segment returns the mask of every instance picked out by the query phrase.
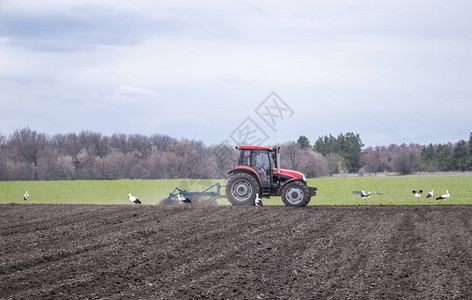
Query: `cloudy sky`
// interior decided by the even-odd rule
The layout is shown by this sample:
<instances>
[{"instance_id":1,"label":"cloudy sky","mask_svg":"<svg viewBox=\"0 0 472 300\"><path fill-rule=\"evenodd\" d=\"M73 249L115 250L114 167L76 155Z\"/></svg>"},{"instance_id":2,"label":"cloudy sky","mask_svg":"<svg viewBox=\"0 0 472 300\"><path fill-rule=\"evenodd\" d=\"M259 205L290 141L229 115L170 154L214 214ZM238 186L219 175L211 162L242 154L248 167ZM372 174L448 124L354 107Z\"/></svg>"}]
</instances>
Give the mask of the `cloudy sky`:
<instances>
[{"instance_id":1,"label":"cloudy sky","mask_svg":"<svg viewBox=\"0 0 472 300\"><path fill-rule=\"evenodd\" d=\"M237 139L236 133L246 132L262 136L265 144L294 140L305 134L313 143L320 136L350 132L358 133L366 146L408 143L442 143L468 139L472 127L472 1L434 1L366 1L276 1L229 1L213 0L195 1L13 0L0 0L0 133L7 136L17 129L27 127L50 135L90 130L108 135L115 133L165 134L175 137L201 140L208 144Z\"/></svg>"}]
</instances>

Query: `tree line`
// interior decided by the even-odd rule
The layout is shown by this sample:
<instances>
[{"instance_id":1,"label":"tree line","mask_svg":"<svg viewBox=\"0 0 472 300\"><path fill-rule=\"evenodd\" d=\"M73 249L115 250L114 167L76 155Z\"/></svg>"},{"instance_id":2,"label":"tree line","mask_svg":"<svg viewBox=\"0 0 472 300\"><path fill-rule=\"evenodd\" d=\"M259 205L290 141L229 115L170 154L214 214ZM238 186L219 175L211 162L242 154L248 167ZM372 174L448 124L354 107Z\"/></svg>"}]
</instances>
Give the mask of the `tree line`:
<instances>
[{"instance_id":1,"label":"tree line","mask_svg":"<svg viewBox=\"0 0 472 300\"><path fill-rule=\"evenodd\" d=\"M148 136L137 134L130 135L118 134L107 136L91 131L83 131L79 133L59 134L51 136L26 128L15 131L10 137L0 134L0 180L4 181L13 180L64 180L87 179L160 179L191 178L216 178L236 160L235 156L226 143L210 147L205 146L202 141L188 140L184 139L180 140L164 135L159 134ZM231 155L222 159L216 153L230 153Z\"/></svg>"},{"instance_id":2,"label":"tree line","mask_svg":"<svg viewBox=\"0 0 472 300\"><path fill-rule=\"evenodd\" d=\"M215 178L225 178L229 169L237 163L238 153L228 142L207 146L201 141L174 138L166 135L157 134L149 136L138 134L115 134L108 136L86 130L76 133L49 135L26 128L17 130L9 136L0 134L0 181L21 180L131 179L169 179L192 178L206 179ZM459 171L472 170L472 133L468 141L460 141L454 144L439 144L423 146L417 144L370 147L362 150L363 145L359 134L347 133L335 137L331 135L321 137L312 145L306 137L302 136L296 141L282 144L282 167L302 172L308 177L318 177L344 173L364 173L395 172L406 174L418 171Z\"/></svg>"},{"instance_id":3,"label":"tree line","mask_svg":"<svg viewBox=\"0 0 472 300\"><path fill-rule=\"evenodd\" d=\"M468 141L462 140L455 143L421 145L417 143L396 145L369 147L362 149L363 144L359 135L351 132L346 134L339 134L337 138L331 135L318 138L314 144L310 147L310 142L305 136L301 136L297 142L301 148L308 149L321 153L328 162L329 175L340 173L371 173L375 174L383 172L395 172L402 175L406 175L416 172L459 171L472 171L472 132Z\"/></svg>"}]
</instances>

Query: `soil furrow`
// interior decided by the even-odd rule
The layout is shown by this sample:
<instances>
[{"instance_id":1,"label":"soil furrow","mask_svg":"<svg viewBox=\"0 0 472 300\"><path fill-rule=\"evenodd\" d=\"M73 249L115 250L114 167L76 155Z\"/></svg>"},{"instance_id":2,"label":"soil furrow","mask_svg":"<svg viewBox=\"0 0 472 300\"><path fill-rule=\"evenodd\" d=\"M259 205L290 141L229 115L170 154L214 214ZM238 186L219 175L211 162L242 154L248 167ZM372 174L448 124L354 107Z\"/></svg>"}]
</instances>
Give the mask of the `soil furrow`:
<instances>
[{"instance_id":1,"label":"soil furrow","mask_svg":"<svg viewBox=\"0 0 472 300\"><path fill-rule=\"evenodd\" d=\"M285 207L265 207L261 213L253 207L164 207L158 206L16 205L5 205L1 211L0 232L0 265L0 299L120 299L134 297L140 299L314 299L388 299L397 298L420 299L467 299L472 297L472 258L471 206L373 206L311 207L296 209Z\"/></svg>"}]
</instances>

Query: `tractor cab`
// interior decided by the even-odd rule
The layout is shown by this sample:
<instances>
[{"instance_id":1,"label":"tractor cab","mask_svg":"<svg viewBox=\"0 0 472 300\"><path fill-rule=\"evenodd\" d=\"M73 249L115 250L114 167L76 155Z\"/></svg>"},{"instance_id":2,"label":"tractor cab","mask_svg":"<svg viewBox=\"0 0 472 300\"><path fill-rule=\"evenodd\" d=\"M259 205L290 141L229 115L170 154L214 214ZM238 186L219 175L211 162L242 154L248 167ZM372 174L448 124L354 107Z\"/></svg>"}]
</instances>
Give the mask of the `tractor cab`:
<instances>
[{"instance_id":1,"label":"tractor cab","mask_svg":"<svg viewBox=\"0 0 472 300\"><path fill-rule=\"evenodd\" d=\"M274 152L272 152L272 149L265 147L256 147L262 149L241 149L238 167L245 167L252 168L257 174L261 182L262 186L270 186L273 182L273 170L275 166L274 163Z\"/></svg>"}]
</instances>

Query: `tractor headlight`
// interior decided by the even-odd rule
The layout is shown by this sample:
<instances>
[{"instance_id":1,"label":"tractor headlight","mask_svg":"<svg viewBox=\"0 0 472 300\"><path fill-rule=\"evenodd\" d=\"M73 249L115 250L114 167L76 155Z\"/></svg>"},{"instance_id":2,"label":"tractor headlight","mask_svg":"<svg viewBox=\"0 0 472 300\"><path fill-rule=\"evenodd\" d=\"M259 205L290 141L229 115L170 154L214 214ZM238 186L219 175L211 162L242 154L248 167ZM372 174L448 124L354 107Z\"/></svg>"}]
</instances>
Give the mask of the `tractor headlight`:
<instances>
[{"instance_id":1,"label":"tractor headlight","mask_svg":"<svg viewBox=\"0 0 472 300\"><path fill-rule=\"evenodd\" d=\"M302 180L306 182L307 180L306 181L306 177L303 173L302 179L304 179Z\"/></svg>"}]
</instances>

